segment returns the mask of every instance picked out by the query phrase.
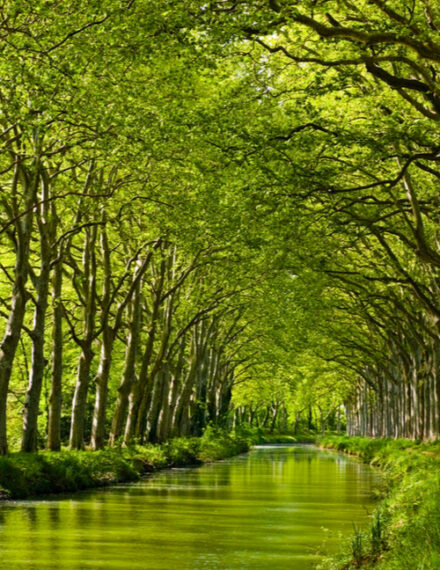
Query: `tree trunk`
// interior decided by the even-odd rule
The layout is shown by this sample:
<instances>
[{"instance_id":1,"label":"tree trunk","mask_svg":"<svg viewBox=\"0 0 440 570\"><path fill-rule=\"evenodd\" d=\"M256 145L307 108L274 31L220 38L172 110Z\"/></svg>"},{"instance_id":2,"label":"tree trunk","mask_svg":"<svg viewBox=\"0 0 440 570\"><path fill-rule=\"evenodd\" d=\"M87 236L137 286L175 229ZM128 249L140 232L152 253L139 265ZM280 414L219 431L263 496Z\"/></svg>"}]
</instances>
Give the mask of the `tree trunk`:
<instances>
[{"instance_id":1,"label":"tree trunk","mask_svg":"<svg viewBox=\"0 0 440 570\"><path fill-rule=\"evenodd\" d=\"M34 324L32 332L32 360L30 378L24 408L24 415L23 432L21 448L22 452L31 452L37 450L38 436L38 419L40 398L43 381L44 370L47 363L44 353L45 325L48 302L49 284L49 259L47 262L43 262L38 280L38 285L36 305L34 316Z\"/></svg>"},{"instance_id":2,"label":"tree trunk","mask_svg":"<svg viewBox=\"0 0 440 570\"><path fill-rule=\"evenodd\" d=\"M60 435L62 392L63 335L63 311L61 303L62 279L62 262L60 258L55 267L52 282L52 296L53 318L52 341L52 357L51 380L51 388L49 402L48 431L48 435L47 448L53 451L59 451L61 446Z\"/></svg>"},{"instance_id":3,"label":"tree trunk","mask_svg":"<svg viewBox=\"0 0 440 570\"><path fill-rule=\"evenodd\" d=\"M113 331L110 327L106 326L103 332L103 336L101 346L100 360L97 373L95 380L96 386L96 394L92 424L91 443L91 447L95 450L103 448L105 443L105 424L107 407L108 391L108 383L110 375L110 371L112 358L113 340Z\"/></svg>"},{"instance_id":4,"label":"tree trunk","mask_svg":"<svg viewBox=\"0 0 440 570\"><path fill-rule=\"evenodd\" d=\"M77 381L74 394L72 406L72 418L69 442L69 448L78 450L83 448L84 444L85 420L86 405L90 380L90 369L94 354L90 346L86 345L83 349L80 356L78 370Z\"/></svg>"},{"instance_id":5,"label":"tree trunk","mask_svg":"<svg viewBox=\"0 0 440 570\"><path fill-rule=\"evenodd\" d=\"M72 449L82 449L84 445L85 419L85 415L89 384L90 384L90 370L94 354L92 348L94 337L96 302L96 258L95 253L96 231L96 226L90 228L86 228L83 257L84 278L83 283L84 311L83 315L84 325L84 334L82 340L80 341L81 351L79 362L77 378L72 407L72 414L69 447Z\"/></svg>"},{"instance_id":6,"label":"tree trunk","mask_svg":"<svg viewBox=\"0 0 440 570\"><path fill-rule=\"evenodd\" d=\"M158 372L155 378L148 418L148 441L151 442L156 443L160 441L159 432L159 419L160 415L163 410L163 404L167 397L169 392L167 368L165 364Z\"/></svg>"},{"instance_id":7,"label":"tree trunk","mask_svg":"<svg viewBox=\"0 0 440 570\"><path fill-rule=\"evenodd\" d=\"M49 219L49 182L46 176L42 176L42 188L41 203L36 216L38 224L40 241L40 272L36 280L36 289L37 293L32 334L32 346L31 369L24 409L23 432L21 447L22 452L31 452L37 450L38 440L38 420L40 400L44 371L47 361L44 354L45 336L45 327L48 301L50 278L50 269L52 248L51 247L55 232Z\"/></svg>"},{"instance_id":8,"label":"tree trunk","mask_svg":"<svg viewBox=\"0 0 440 570\"><path fill-rule=\"evenodd\" d=\"M112 275L111 258L106 227L107 220L105 210L102 211L102 220L103 224L100 237L101 247L101 256L103 272L101 320L102 333L100 359L97 374L95 378L96 391L91 434L91 447L95 450L104 448L105 440L105 425L108 394L108 385L110 373L114 340L116 331L109 324L109 314L112 298L111 289Z\"/></svg>"},{"instance_id":9,"label":"tree trunk","mask_svg":"<svg viewBox=\"0 0 440 570\"><path fill-rule=\"evenodd\" d=\"M39 175L37 170L34 182L28 181L25 175L24 188L25 198L22 208L26 213L16 221L16 259L14 271L14 278L11 307L4 335L0 345L0 454L4 456L8 452L7 437L7 405L8 391L14 358L19 341L23 323L27 298L26 284L29 272L29 250L33 216L33 207ZM17 204L18 200L16 193L21 170L21 166L17 164L15 169L12 190L13 201ZM17 210L14 215L20 214Z\"/></svg>"},{"instance_id":10,"label":"tree trunk","mask_svg":"<svg viewBox=\"0 0 440 570\"><path fill-rule=\"evenodd\" d=\"M125 427L124 438L124 443L127 445L131 443L133 439L141 429L141 422L140 418L141 412L144 412L147 405L147 399L152 387L152 376L149 371L153 355L154 342L156 337L157 324L161 302L161 298L165 274L165 266L162 261L158 281L154 290L152 311L150 324L146 346L143 355L138 378L136 382L132 382L129 397L128 413Z\"/></svg>"},{"instance_id":11,"label":"tree trunk","mask_svg":"<svg viewBox=\"0 0 440 570\"><path fill-rule=\"evenodd\" d=\"M119 386L117 400L112 422L110 437L110 442L113 446L122 435L127 413L130 392L136 381L136 354L138 347L141 322L141 315L140 304L141 296L140 292L142 284L138 283L131 302L129 306L129 312L130 324L128 333L127 344L125 355L125 364L121 382Z\"/></svg>"}]
</instances>

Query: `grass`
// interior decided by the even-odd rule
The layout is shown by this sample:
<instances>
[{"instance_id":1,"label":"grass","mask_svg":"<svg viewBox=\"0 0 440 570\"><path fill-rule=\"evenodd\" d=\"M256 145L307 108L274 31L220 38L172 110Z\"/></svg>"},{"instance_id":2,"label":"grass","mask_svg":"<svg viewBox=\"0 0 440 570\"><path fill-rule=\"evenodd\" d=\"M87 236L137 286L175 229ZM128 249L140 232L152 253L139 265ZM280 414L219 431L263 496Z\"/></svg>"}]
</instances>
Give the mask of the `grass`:
<instances>
[{"instance_id":1,"label":"grass","mask_svg":"<svg viewBox=\"0 0 440 570\"><path fill-rule=\"evenodd\" d=\"M120 482L136 481L144 474L164 468L193 465L217 460L235 455L249 450L249 442L242 437L209 428L201 438L176 438L162 445L151 445L113 448L100 451L71 451L27 453L14 453L0 458L0 497L6 499L20 499L43 494L70 492Z\"/></svg>"},{"instance_id":2,"label":"grass","mask_svg":"<svg viewBox=\"0 0 440 570\"><path fill-rule=\"evenodd\" d=\"M440 441L432 442L420 442L408 440L372 439L361 437L322 437L318 442L320 446L356 455L364 461L381 468L384 474L387 488L385 497L373 516L368 529L363 532L356 528L354 536L338 556L326 560L321 567L326 569L373 568L391 570L438 570L440 566Z\"/></svg>"}]
</instances>

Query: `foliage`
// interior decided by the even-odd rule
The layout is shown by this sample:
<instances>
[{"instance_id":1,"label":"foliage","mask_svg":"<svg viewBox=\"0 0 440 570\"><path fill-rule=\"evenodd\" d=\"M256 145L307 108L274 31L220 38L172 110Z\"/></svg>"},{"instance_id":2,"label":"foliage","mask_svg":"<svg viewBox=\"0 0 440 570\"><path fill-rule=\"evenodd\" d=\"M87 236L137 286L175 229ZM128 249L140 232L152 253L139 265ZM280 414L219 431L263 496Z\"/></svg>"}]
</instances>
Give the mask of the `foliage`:
<instances>
[{"instance_id":1,"label":"foliage","mask_svg":"<svg viewBox=\"0 0 440 570\"><path fill-rule=\"evenodd\" d=\"M120 5L116 1L36 3L6 3L0 30L3 39L1 54L0 254L2 258L0 289L0 454L12 449L58 448L62 442L80 450L86 442L99 449L107 442L163 442L173 436L198 436L209 423L224 426L247 424L270 431L341 430L346 422L350 433L429 438L439 433L438 288L440 257L438 250L439 53L437 17L429 2L375 2L306 1L293 6L285 0L200 2L138 1Z\"/></svg>"},{"instance_id":2,"label":"foliage","mask_svg":"<svg viewBox=\"0 0 440 570\"><path fill-rule=\"evenodd\" d=\"M214 428L208 426L200 440L200 448L198 454L199 459L206 462L213 461L224 458L244 452L249 449L249 440L239 433L236 434L230 433Z\"/></svg>"}]
</instances>

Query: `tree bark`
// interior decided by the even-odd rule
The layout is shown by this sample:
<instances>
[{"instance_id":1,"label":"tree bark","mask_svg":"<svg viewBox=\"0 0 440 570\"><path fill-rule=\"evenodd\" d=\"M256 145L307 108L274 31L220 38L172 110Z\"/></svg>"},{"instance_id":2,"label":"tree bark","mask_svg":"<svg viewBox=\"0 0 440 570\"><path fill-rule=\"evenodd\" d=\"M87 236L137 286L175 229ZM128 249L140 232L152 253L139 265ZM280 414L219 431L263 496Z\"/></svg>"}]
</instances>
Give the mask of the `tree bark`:
<instances>
[{"instance_id":1,"label":"tree bark","mask_svg":"<svg viewBox=\"0 0 440 570\"><path fill-rule=\"evenodd\" d=\"M124 369L120 385L119 385L116 405L112 421L110 436L110 444L115 445L123 433L123 429L126 418L130 393L136 381L136 353L138 349L141 323L141 282L138 283L129 307L129 315L130 323L128 331L127 343L125 355L125 362Z\"/></svg>"},{"instance_id":2,"label":"tree bark","mask_svg":"<svg viewBox=\"0 0 440 570\"><path fill-rule=\"evenodd\" d=\"M21 167L17 158L12 187L12 198L16 207L14 214L19 215L17 203L19 199L16 194L20 176L23 182L24 202L23 207L25 214L16 220L16 258L14 270L14 278L11 307L4 335L0 343L0 455L8 453L7 432L7 403L9 383L16 351L20 338L28 295L26 289L26 285L29 273L29 251L33 217L33 206L39 179L38 164L34 165L36 172L30 177Z\"/></svg>"},{"instance_id":3,"label":"tree bark","mask_svg":"<svg viewBox=\"0 0 440 570\"><path fill-rule=\"evenodd\" d=\"M52 297L53 317L52 342L51 388L49 402L48 433L47 447L52 451L58 451L61 447L61 436L60 432L61 424L62 390L63 342L63 313L61 296L62 286L62 256L54 268L54 274L52 280Z\"/></svg>"},{"instance_id":4,"label":"tree bark","mask_svg":"<svg viewBox=\"0 0 440 570\"><path fill-rule=\"evenodd\" d=\"M44 352L45 344L45 329L49 290L52 250L52 244L55 233L53 221L49 220L49 181L47 175L42 175L42 184L41 203L37 209L36 216L39 230L40 246L40 273L35 279L37 292L32 335L32 346L31 369L24 409L23 432L21 447L22 452L29 452L36 451L38 446L38 420L40 400L44 372L47 362Z\"/></svg>"},{"instance_id":5,"label":"tree bark","mask_svg":"<svg viewBox=\"0 0 440 570\"><path fill-rule=\"evenodd\" d=\"M82 449L84 445L85 421L85 415L89 384L90 384L90 374L91 366L94 354L92 347L94 337L96 310L96 255L95 251L96 233L96 226L86 228L85 235L83 257L83 286L84 306L83 311L84 333L82 338L79 343L81 347L81 353L79 361L77 379L72 406L71 428L70 432L69 445L70 449Z\"/></svg>"}]
</instances>

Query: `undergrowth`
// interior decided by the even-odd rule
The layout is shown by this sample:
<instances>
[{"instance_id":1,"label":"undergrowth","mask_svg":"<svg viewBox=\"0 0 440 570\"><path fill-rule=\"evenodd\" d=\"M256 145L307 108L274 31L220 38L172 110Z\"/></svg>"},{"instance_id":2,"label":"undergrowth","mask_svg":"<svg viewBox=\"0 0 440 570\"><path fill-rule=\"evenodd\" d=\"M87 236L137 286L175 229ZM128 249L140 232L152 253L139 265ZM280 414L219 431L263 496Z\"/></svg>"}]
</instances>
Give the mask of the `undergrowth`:
<instances>
[{"instance_id":1,"label":"undergrowth","mask_svg":"<svg viewBox=\"0 0 440 570\"><path fill-rule=\"evenodd\" d=\"M432 442L421 442L402 439L373 439L361 437L332 436L320 438L319 445L358 456L364 461L381 468L385 476L387 491L385 497L373 516L368 529L363 531L356 528L351 541L346 543L343 550L338 556L327 559L319 568L326 569L373 568L391 570L438 570L440 566L440 441Z\"/></svg>"},{"instance_id":2,"label":"undergrowth","mask_svg":"<svg viewBox=\"0 0 440 570\"><path fill-rule=\"evenodd\" d=\"M143 474L165 468L188 466L221 459L247 451L249 447L248 441L243 437L208 428L201 438L177 438L158 446L153 444L111 448L100 451L71 451L27 453L13 453L0 458L0 498L19 499L44 494L68 492L120 482L128 482L138 480Z\"/></svg>"}]
</instances>

